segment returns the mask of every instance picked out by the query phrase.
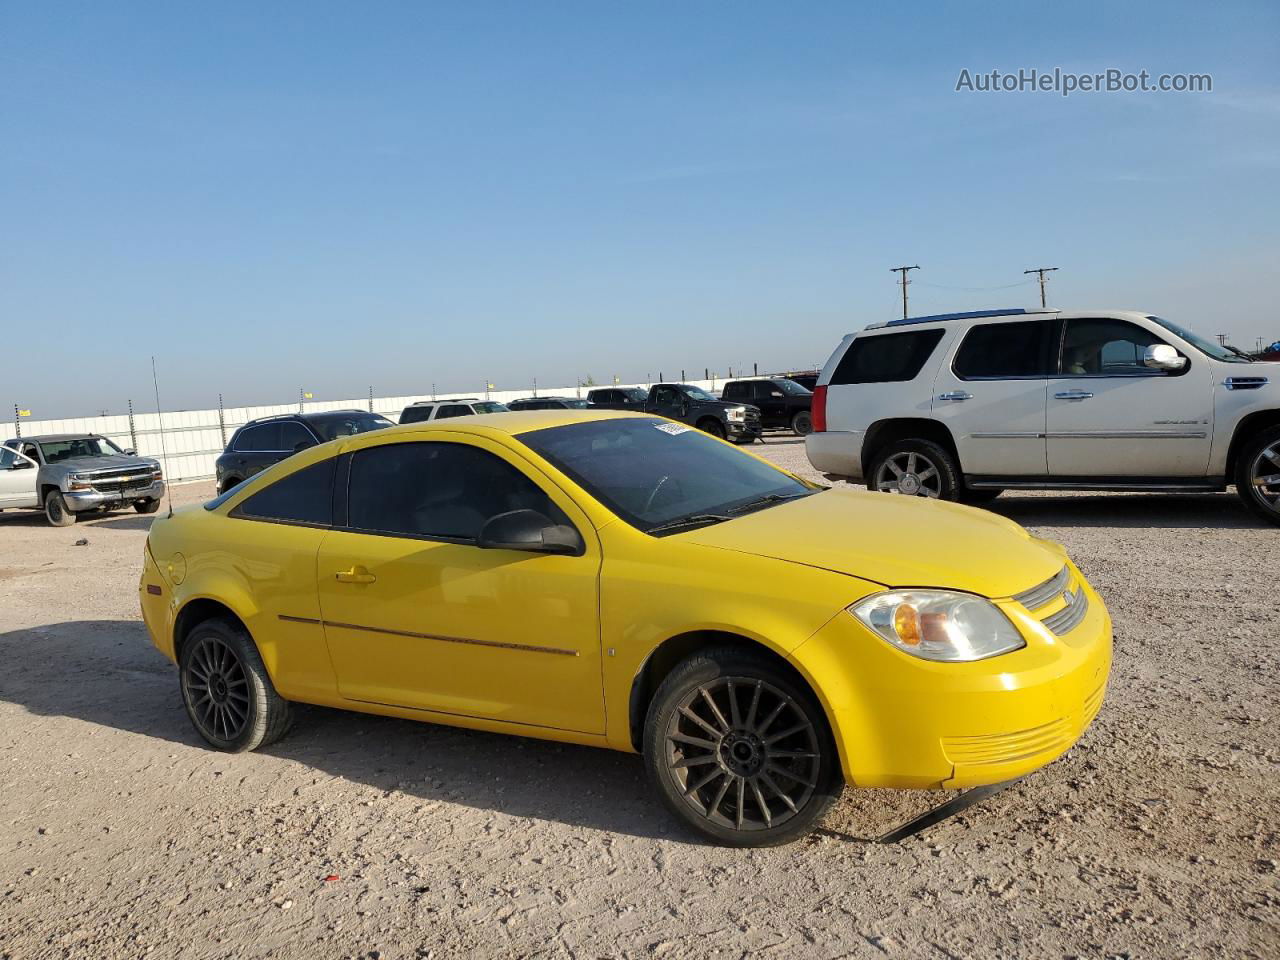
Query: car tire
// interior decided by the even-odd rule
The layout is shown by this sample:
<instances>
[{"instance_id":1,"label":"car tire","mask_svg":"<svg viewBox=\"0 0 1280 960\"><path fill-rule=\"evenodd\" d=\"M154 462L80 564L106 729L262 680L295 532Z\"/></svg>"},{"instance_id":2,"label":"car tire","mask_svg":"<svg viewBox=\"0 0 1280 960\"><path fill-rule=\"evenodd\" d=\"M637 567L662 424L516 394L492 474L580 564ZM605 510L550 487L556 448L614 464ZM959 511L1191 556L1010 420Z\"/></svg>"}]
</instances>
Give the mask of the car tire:
<instances>
[{"instance_id":1,"label":"car tire","mask_svg":"<svg viewBox=\"0 0 1280 960\"><path fill-rule=\"evenodd\" d=\"M287 732L291 721L291 705L276 692L253 640L240 625L221 618L212 618L197 624L183 642L179 659L179 675L181 694L189 717L196 730L209 745L223 752L244 752L260 748L277 740Z\"/></svg>"},{"instance_id":2,"label":"car tire","mask_svg":"<svg viewBox=\"0 0 1280 960\"><path fill-rule=\"evenodd\" d=\"M995 489L986 488L976 489L966 487L960 497L960 501L969 505L982 506L991 503L1005 491L999 488Z\"/></svg>"},{"instance_id":3,"label":"car tire","mask_svg":"<svg viewBox=\"0 0 1280 960\"><path fill-rule=\"evenodd\" d=\"M799 436L806 436L813 432L813 424L811 411L798 411L792 418L791 423L791 427L794 433Z\"/></svg>"},{"instance_id":4,"label":"car tire","mask_svg":"<svg viewBox=\"0 0 1280 960\"><path fill-rule=\"evenodd\" d=\"M726 438L726 431L723 425L717 420L713 418L705 418L697 423L697 428L707 433L722 440Z\"/></svg>"},{"instance_id":5,"label":"car tire","mask_svg":"<svg viewBox=\"0 0 1280 960\"><path fill-rule=\"evenodd\" d=\"M236 477L228 477L221 484L218 491L219 495L224 494L243 481Z\"/></svg>"},{"instance_id":6,"label":"car tire","mask_svg":"<svg viewBox=\"0 0 1280 960\"><path fill-rule=\"evenodd\" d=\"M678 664L662 682L648 707L643 748L646 769L665 805L675 817L702 837L726 846L753 847L786 844L813 831L843 789L840 763L822 708L806 685L767 656L737 647L714 647L698 652ZM773 730L785 734L780 740L767 740Z\"/></svg>"},{"instance_id":7,"label":"car tire","mask_svg":"<svg viewBox=\"0 0 1280 960\"><path fill-rule=\"evenodd\" d=\"M158 511L160 504L160 499L148 499L134 502L133 506L136 512L140 514L154 514Z\"/></svg>"},{"instance_id":8,"label":"car tire","mask_svg":"<svg viewBox=\"0 0 1280 960\"><path fill-rule=\"evenodd\" d=\"M72 525L76 522L77 517L76 513L68 509L60 491L52 490L46 494L44 505L46 518L50 525L57 527L64 527Z\"/></svg>"},{"instance_id":9,"label":"car tire","mask_svg":"<svg viewBox=\"0 0 1280 960\"><path fill-rule=\"evenodd\" d=\"M1270 480L1280 477L1280 425L1263 430L1244 443L1236 460L1235 481L1237 495L1256 516L1274 525L1280 525L1280 479ZM1272 480L1264 483L1259 481Z\"/></svg>"},{"instance_id":10,"label":"car tire","mask_svg":"<svg viewBox=\"0 0 1280 960\"><path fill-rule=\"evenodd\" d=\"M932 441L920 439L905 439L891 442L878 452L871 463L866 483L868 490L934 498L953 501L958 500L963 489L960 472L954 457L946 448Z\"/></svg>"}]
</instances>

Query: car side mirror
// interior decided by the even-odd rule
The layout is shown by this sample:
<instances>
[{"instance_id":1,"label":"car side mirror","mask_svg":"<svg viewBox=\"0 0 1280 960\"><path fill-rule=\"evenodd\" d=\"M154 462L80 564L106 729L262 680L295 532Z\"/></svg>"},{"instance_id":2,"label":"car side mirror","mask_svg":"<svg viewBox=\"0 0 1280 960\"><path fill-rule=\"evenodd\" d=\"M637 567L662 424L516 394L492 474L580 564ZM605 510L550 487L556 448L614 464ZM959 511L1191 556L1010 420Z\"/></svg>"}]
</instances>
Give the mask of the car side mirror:
<instances>
[{"instance_id":1,"label":"car side mirror","mask_svg":"<svg viewBox=\"0 0 1280 960\"><path fill-rule=\"evenodd\" d=\"M1144 354L1144 366L1151 369L1167 371L1174 371L1183 369L1187 363L1187 359L1179 354L1174 347L1166 344L1156 344L1147 347Z\"/></svg>"},{"instance_id":2,"label":"car side mirror","mask_svg":"<svg viewBox=\"0 0 1280 960\"><path fill-rule=\"evenodd\" d=\"M123 451L124 454L128 456L136 456L137 454L136 449L132 448L128 448Z\"/></svg>"},{"instance_id":3,"label":"car side mirror","mask_svg":"<svg viewBox=\"0 0 1280 960\"><path fill-rule=\"evenodd\" d=\"M23 459L16 459L11 466L11 469L30 469L34 466L30 461Z\"/></svg>"},{"instance_id":4,"label":"car side mirror","mask_svg":"<svg viewBox=\"0 0 1280 960\"><path fill-rule=\"evenodd\" d=\"M572 526L553 523L550 519L536 510L522 509L498 514L485 522L477 539L477 546L487 549L505 549L532 552L562 554L580 554L584 548L582 538Z\"/></svg>"}]
</instances>

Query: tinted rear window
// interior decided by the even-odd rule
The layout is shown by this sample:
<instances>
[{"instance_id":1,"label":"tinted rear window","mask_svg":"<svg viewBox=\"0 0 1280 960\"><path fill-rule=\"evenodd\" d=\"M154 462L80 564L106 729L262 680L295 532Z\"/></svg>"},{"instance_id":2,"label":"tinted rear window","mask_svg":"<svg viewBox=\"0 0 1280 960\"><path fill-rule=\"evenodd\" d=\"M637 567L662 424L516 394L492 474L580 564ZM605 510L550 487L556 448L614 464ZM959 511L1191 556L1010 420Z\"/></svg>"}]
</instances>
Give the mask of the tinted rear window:
<instances>
[{"instance_id":1,"label":"tinted rear window","mask_svg":"<svg viewBox=\"0 0 1280 960\"><path fill-rule=\"evenodd\" d=\"M859 337L853 341L837 365L830 381L831 385L909 381L917 376L943 335L943 330L936 329Z\"/></svg>"},{"instance_id":2,"label":"tinted rear window","mask_svg":"<svg viewBox=\"0 0 1280 960\"><path fill-rule=\"evenodd\" d=\"M312 525L329 526L332 522L332 492L336 458L329 458L286 476L249 497L234 509L233 515L246 518Z\"/></svg>"},{"instance_id":3,"label":"tinted rear window","mask_svg":"<svg viewBox=\"0 0 1280 960\"><path fill-rule=\"evenodd\" d=\"M954 372L963 379L1032 377L1045 376L1048 372L1048 338L1049 324L1043 320L987 324L974 326L966 335L953 363Z\"/></svg>"},{"instance_id":4,"label":"tinted rear window","mask_svg":"<svg viewBox=\"0 0 1280 960\"><path fill-rule=\"evenodd\" d=\"M413 406L405 408L399 419L399 424L405 424L419 422L428 420L432 409L432 405L426 405L422 406Z\"/></svg>"}]
</instances>

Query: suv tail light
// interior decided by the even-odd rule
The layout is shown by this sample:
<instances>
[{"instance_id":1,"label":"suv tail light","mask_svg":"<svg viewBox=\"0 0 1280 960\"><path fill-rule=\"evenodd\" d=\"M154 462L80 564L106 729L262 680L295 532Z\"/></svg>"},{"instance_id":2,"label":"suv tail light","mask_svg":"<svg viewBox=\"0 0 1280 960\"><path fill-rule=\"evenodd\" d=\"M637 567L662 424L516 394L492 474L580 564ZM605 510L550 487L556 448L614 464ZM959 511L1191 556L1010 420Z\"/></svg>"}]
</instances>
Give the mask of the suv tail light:
<instances>
[{"instance_id":1,"label":"suv tail light","mask_svg":"<svg viewBox=\"0 0 1280 960\"><path fill-rule=\"evenodd\" d=\"M814 432L825 432L827 428L826 417L827 385L823 385L814 387L811 409L812 428Z\"/></svg>"}]
</instances>

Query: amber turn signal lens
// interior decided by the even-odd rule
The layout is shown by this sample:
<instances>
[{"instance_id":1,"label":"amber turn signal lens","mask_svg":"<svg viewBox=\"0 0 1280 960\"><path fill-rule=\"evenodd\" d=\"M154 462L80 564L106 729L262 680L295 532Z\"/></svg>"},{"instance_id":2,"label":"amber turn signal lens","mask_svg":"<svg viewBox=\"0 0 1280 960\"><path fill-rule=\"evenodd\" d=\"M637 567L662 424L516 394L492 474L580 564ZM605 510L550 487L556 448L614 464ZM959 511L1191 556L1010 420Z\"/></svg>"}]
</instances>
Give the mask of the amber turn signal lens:
<instances>
[{"instance_id":1,"label":"amber turn signal lens","mask_svg":"<svg viewBox=\"0 0 1280 960\"><path fill-rule=\"evenodd\" d=\"M897 606L894 612L894 629L902 643L909 646L917 646L921 641L920 618L914 607L904 603Z\"/></svg>"}]
</instances>

